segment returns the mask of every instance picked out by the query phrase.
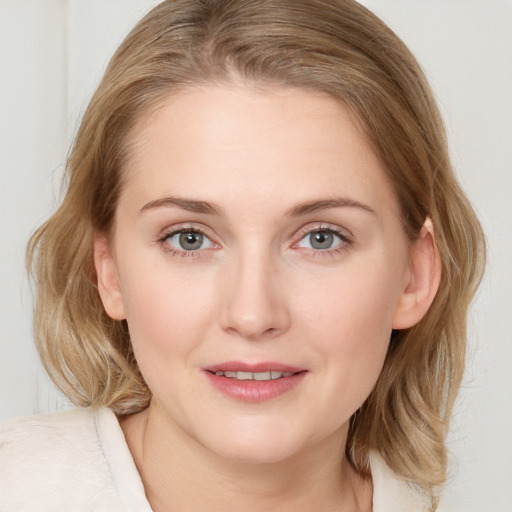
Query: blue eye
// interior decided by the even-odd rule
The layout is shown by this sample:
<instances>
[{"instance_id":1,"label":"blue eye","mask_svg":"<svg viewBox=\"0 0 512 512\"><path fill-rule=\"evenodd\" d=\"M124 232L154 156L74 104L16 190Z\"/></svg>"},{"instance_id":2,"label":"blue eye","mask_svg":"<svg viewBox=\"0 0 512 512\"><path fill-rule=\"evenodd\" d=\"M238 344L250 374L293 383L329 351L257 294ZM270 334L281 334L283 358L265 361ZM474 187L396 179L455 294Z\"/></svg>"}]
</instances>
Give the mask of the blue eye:
<instances>
[{"instance_id":1,"label":"blue eye","mask_svg":"<svg viewBox=\"0 0 512 512\"><path fill-rule=\"evenodd\" d=\"M335 248L342 244L345 240L343 236L331 229L320 229L308 233L302 238L298 244L299 247L303 247L321 251Z\"/></svg>"},{"instance_id":2,"label":"blue eye","mask_svg":"<svg viewBox=\"0 0 512 512\"><path fill-rule=\"evenodd\" d=\"M195 251L203 249L207 249L213 247L212 241L205 235L199 231L195 230L181 230L168 235L165 239L166 243L176 249L183 251Z\"/></svg>"}]
</instances>

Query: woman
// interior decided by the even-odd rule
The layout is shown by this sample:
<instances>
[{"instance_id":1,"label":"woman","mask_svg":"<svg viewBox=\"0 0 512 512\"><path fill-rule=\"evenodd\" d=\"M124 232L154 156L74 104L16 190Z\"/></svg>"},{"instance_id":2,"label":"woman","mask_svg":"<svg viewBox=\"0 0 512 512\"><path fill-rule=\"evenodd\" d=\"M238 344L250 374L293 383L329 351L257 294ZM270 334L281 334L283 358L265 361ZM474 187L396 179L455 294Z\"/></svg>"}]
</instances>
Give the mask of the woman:
<instances>
[{"instance_id":1,"label":"woman","mask_svg":"<svg viewBox=\"0 0 512 512\"><path fill-rule=\"evenodd\" d=\"M116 52L85 115L68 163L68 191L60 209L32 237L27 256L37 281L36 336L42 359L54 381L76 405L92 407L12 423L3 429L0 447L4 474L0 508L8 510L224 510L234 506L244 510L435 510L438 491L446 476L445 433L463 369L466 311L483 269L483 236L476 218L451 171L442 123L426 81L411 53L381 21L355 2L335 0L301 1L172 1L163 2L139 23Z\"/></svg>"}]
</instances>

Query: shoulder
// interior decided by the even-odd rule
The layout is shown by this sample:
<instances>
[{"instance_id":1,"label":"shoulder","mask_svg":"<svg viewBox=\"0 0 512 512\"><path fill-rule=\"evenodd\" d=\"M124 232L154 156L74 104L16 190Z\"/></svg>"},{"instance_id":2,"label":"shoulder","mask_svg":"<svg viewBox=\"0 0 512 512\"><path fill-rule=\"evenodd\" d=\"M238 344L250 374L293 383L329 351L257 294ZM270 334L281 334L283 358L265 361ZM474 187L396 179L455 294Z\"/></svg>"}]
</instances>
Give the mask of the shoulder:
<instances>
[{"instance_id":1,"label":"shoulder","mask_svg":"<svg viewBox=\"0 0 512 512\"><path fill-rule=\"evenodd\" d=\"M375 452L371 452L370 457L370 463L373 486L373 500L374 512L431 512L431 506L429 497L393 472L379 454ZM443 512L439 506L436 512Z\"/></svg>"},{"instance_id":2,"label":"shoulder","mask_svg":"<svg viewBox=\"0 0 512 512\"><path fill-rule=\"evenodd\" d=\"M44 463L52 469L58 461L74 460L79 453L86 451L90 451L91 447L96 448L97 440L95 422L95 411L91 409L74 409L45 415L36 415L12 420L0 426L0 453L2 464L2 474L8 465L12 470L22 466L33 466L40 463Z\"/></svg>"},{"instance_id":3,"label":"shoulder","mask_svg":"<svg viewBox=\"0 0 512 512\"><path fill-rule=\"evenodd\" d=\"M118 510L119 498L115 478L111 471L110 462L104 453L101 430L107 431L102 434L108 436L109 424L113 425L118 422L113 413L106 408L98 409L84 408L12 420L0 427L0 507L2 511L45 510ZM113 437L119 437L119 433L113 433Z\"/></svg>"},{"instance_id":4,"label":"shoulder","mask_svg":"<svg viewBox=\"0 0 512 512\"><path fill-rule=\"evenodd\" d=\"M63 434L71 435L91 431L94 427L96 410L91 408L77 408L53 413L28 416L14 419L0 425L0 438L3 446L21 441L32 440L32 433L42 434L46 436L55 437L59 438Z\"/></svg>"}]
</instances>

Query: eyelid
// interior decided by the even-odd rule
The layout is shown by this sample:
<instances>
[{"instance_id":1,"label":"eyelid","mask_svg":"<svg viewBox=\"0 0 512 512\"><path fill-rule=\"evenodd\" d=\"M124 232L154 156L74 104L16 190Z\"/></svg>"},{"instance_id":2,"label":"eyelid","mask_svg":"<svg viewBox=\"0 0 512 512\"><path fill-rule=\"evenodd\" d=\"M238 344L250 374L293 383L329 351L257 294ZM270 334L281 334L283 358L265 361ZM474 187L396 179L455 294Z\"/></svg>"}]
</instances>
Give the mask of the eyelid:
<instances>
[{"instance_id":1,"label":"eyelid","mask_svg":"<svg viewBox=\"0 0 512 512\"><path fill-rule=\"evenodd\" d=\"M167 238L178 233L183 232L197 232L210 239L214 244L220 245L214 241L215 236L213 236L210 229L205 226L191 222L183 222L185 223L176 224L168 226L161 230L157 237L159 239L163 238Z\"/></svg>"},{"instance_id":2,"label":"eyelid","mask_svg":"<svg viewBox=\"0 0 512 512\"><path fill-rule=\"evenodd\" d=\"M178 256L200 257L202 252L221 248L222 244L217 241L218 236L212 236L208 227L190 222L183 222L185 223L169 226L162 230L156 238L156 243L162 246L163 250ZM318 254L333 255L347 249L353 242L353 236L349 229L327 223L309 223L297 231L293 238L293 242L290 248L297 248L298 243L302 241L306 236L319 231L326 231L331 233L340 238L341 243L332 248L326 249L308 249ZM181 232L195 232L199 233L205 237L211 242L212 246L207 248L191 250L182 250L165 243L169 238ZM306 247L300 249L308 250Z\"/></svg>"},{"instance_id":3,"label":"eyelid","mask_svg":"<svg viewBox=\"0 0 512 512\"><path fill-rule=\"evenodd\" d=\"M179 256L198 257L203 252L212 249L220 248L220 244L214 239L217 238L208 233L210 230L202 226L193 223L185 222L187 223L169 226L161 231L156 238L156 243L160 245L164 251ZM210 241L212 245L212 247L202 249L188 250L183 250L170 245L166 242L178 233L187 233L185 232L199 233Z\"/></svg>"},{"instance_id":4,"label":"eyelid","mask_svg":"<svg viewBox=\"0 0 512 512\"><path fill-rule=\"evenodd\" d=\"M322 231L326 231L331 232L339 236L342 240L347 241L352 241L353 235L348 229L326 223L310 223L303 227L298 231L294 237L295 240L301 240L305 236L311 233Z\"/></svg>"},{"instance_id":5,"label":"eyelid","mask_svg":"<svg viewBox=\"0 0 512 512\"><path fill-rule=\"evenodd\" d=\"M341 253L349 248L353 242L353 237L349 230L336 226L324 223L318 224L312 224L310 223L299 230L294 237L294 241L291 247L298 250L309 252L314 256L334 256ZM332 248L320 249L299 246L300 243L309 235L316 232L321 232L323 231L328 232L339 238L340 242Z\"/></svg>"}]
</instances>

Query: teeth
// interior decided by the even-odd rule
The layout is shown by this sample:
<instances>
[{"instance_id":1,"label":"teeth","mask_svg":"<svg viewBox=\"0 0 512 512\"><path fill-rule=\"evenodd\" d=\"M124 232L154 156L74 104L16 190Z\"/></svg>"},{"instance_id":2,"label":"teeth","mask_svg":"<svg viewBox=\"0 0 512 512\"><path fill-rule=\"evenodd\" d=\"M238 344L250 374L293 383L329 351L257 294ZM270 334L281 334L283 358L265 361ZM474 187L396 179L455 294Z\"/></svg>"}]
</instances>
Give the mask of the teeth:
<instances>
[{"instance_id":1,"label":"teeth","mask_svg":"<svg viewBox=\"0 0 512 512\"><path fill-rule=\"evenodd\" d=\"M269 371L265 372L259 372L253 373L253 378L254 380L265 381L271 380L271 372Z\"/></svg>"},{"instance_id":2,"label":"teeth","mask_svg":"<svg viewBox=\"0 0 512 512\"><path fill-rule=\"evenodd\" d=\"M289 377L295 374L292 372L267 371L265 372L246 372L240 371L236 372L232 371L216 371L215 375L219 376L223 376L229 378L233 378L239 380L248 380L265 381L278 379L284 377Z\"/></svg>"}]
</instances>

